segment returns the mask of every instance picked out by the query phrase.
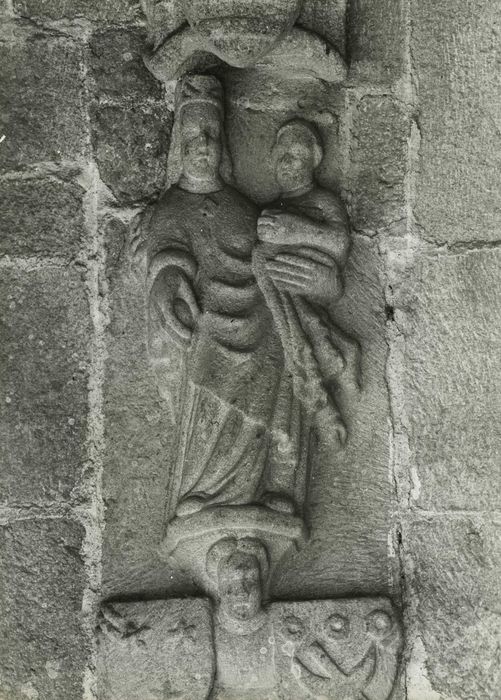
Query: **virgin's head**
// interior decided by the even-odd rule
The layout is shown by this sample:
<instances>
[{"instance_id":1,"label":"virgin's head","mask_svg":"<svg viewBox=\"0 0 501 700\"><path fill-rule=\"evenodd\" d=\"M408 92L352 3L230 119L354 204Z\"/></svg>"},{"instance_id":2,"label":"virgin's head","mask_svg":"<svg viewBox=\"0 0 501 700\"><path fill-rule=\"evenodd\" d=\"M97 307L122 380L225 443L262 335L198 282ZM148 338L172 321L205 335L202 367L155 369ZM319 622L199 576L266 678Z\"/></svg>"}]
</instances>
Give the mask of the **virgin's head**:
<instances>
[{"instance_id":1,"label":"virgin's head","mask_svg":"<svg viewBox=\"0 0 501 700\"><path fill-rule=\"evenodd\" d=\"M181 158L182 178L194 182L217 182L219 178L219 171L222 153L221 132L221 116L216 106L209 103L193 103L185 106L182 110L180 117Z\"/></svg>"},{"instance_id":2,"label":"virgin's head","mask_svg":"<svg viewBox=\"0 0 501 700\"><path fill-rule=\"evenodd\" d=\"M169 163L169 179L171 183L177 182L181 188L195 192L208 192L221 189L223 182L220 174L223 158L223 99L221 83L212 76L196 76L186 76L177 86L176 95L175 121Z\"/></svg>"}]
</instances>

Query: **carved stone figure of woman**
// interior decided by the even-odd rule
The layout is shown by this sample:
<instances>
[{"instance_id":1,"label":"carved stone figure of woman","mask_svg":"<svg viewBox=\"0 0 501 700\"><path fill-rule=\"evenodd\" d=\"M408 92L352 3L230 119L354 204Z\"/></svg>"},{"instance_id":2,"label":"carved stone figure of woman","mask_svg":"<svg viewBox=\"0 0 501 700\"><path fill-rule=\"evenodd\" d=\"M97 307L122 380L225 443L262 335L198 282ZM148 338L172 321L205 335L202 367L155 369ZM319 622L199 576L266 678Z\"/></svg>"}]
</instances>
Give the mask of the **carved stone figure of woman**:
<instances>
[{"instance_id":1,"label":"carved stone figure of woman","mask_svg":"<svg viewBox=\"0 0 501 700\"><path fill-rule=\"evenodd\" d=\"M179 178L156 205L148 225L149 312L158 321L166 337L174 339L186 348L186 367L182 400L176 462L170 486L168 517L188 515L210 505L239 505L259 502L265 489L263 478L278 384L283 371L283 352L271 315L252 272L252 254L256 241L258 211L254 204L222 180L220 172L223 155L223 103L220 83L212 76L190 76L179 82L177 91L173 162L179 165Z\"/></svg>"}]
</instances>

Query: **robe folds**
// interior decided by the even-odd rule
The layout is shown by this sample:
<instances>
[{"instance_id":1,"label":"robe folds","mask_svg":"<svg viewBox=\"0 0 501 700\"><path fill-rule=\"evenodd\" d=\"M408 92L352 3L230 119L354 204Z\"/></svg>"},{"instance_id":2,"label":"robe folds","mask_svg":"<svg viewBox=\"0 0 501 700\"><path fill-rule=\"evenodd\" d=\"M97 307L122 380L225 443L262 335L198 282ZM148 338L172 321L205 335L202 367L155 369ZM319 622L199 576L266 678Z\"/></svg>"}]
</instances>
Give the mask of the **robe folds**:
<instances>
[{"instance_id":1,"label":"robe folds","mask_svg":"<svg viewBox=\"0 0 501 700\"><path fill-rule=\"evenodd\" d=\"M308 437L301 428L301 409L285 371L283 348L272 314L258 285L252 266L252 255L256 244L258 209L253 203L229 186L211 194L194 194L173 186L156 205L149 223L148 240L150 268L157 275L161 268L178 267L190 278L201 312L195 321L192 340L187 350L178 424L177 453L170 477L168 517L173 517L177 506L183 499L195 496L203 499L205 505L233 505L257 503L265 490L279 491L294 500L304 489Z\"/></svg>"}]
</instances>

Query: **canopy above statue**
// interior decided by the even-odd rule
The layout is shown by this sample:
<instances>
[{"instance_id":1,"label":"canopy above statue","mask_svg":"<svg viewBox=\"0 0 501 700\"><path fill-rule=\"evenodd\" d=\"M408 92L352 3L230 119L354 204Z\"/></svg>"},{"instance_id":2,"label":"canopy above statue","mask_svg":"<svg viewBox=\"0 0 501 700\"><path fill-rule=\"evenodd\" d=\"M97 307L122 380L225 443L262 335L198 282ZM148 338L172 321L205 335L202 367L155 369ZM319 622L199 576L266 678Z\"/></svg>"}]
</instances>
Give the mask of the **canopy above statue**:
<instances>
[{"instance_id":1,"label":"canopy above statue","mask_svg":"<svg viewBox=\"0 0 501 700\"><path fill-rule=\"evenodd\" d=\"M175 79L189 72L208 70L224 65L240 68L266 69L286 76L297 75L317 78L332 83L342 82L346 76L346 64L337 49L317 33L294 24L298 17L303 4L300 0L268 0L264 3L246 0L205 1L185 0L182 9L181 22L163 38L157 37L149 55L145 56L146 65L156 77L163 81ZM150 24L155 24L156 17L150 16Z\"/></svg>"}]
</instances>

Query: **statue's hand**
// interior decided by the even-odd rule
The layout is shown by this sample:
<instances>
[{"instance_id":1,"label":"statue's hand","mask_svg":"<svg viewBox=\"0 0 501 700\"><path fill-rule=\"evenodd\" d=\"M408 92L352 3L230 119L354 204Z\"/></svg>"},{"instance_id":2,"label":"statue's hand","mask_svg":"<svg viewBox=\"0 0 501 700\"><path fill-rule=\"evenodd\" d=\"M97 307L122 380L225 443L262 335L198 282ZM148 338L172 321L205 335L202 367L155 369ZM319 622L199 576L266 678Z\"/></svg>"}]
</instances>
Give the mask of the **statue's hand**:
<instances>
[{"instance_id":1,"label":"statue's hand","mask_svg":"<svg viewBox=\"0 0 501 700\"><path fill-rule=\"evenodd\" d=\"M170 338L184 345L189 344L197 319L201 312L195 294L192 282L183 270L174 266L170 266L161 270L153 282L150 293L150 303L156 310L163 328Z\"/></svg>"},{"instance_id":2,"label":"statue's hand","mask_svg":"<svg viewBox=\"0 0 501 700\"><path fill-rule=\"evenodd\" d=\"M263 242L272 244L285 243L287 238L288 232L287 222L286 221L283 214L270 210L265 210L258 219L257 228L258 239Z\"/></svg>"},{"instance_id":3,"label":"statue's hand","mask_svg":"<svg viewBox=\"0 0 501 700\"><path fill-rule=\"evenodd\" d=\"M337 299L342 293L342 283L337 266L329 256L314 250L300 248L296 253L281 253L266 262L266 270L278 289L294 294L298 294L317 301L328 303Z\"/></svg>"}]
</instances>

